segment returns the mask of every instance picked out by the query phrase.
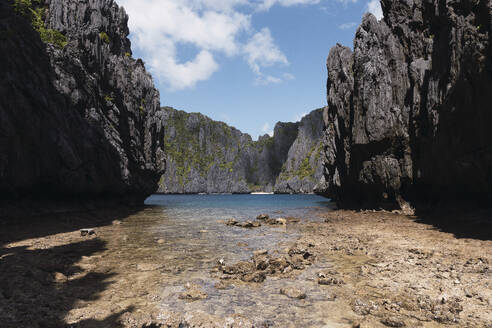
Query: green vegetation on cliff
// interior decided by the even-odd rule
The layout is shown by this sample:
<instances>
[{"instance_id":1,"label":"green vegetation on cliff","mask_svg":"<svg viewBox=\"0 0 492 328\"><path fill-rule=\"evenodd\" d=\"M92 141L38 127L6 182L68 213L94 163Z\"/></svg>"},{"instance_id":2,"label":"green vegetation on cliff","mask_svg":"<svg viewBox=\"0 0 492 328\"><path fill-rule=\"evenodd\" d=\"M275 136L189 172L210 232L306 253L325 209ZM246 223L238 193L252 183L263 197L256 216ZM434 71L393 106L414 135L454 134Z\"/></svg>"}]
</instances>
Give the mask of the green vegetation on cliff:
<instances>
[{"instance_id":1,"label":"green vegetation on cliff","mask_svg":"<svg viewBox=\"0 0 492 328\"><path fill-rule=\"evenodd\" d=\"M200 192L221 193L243 193L255 191L273 191L280 174L281 178L290 179L292 174L302 179L313 180L318 166L313 167L313 159L315 152L319 151L316 140L308 154L304 153L302 163L293 170L286 171L286 163L289 151L296 140L298 142L299 123L278 123L275 127L273 136L263 135L256 142L248 135L222 122L214 121L199 113L188 113L164 106L164 149L167 159L167 170L160 182L160 192L169 193L196 193ZM309 126L309 129L315 129L317 134L319 128Z\"/></svg>"},{"instance_id":2,"label":"green vegetation on cliff","mask_svg":"<svg viewBox=\"0 0 492 328\"><path fill-rule=\"evenodd\" d=\"M45 13L47 8L43 0L14 0L13 6L16 12L21 15L31 20L31 23L34 29L39 33L40 37L43 42L52 44L59 48L64 48L67 44L67 39L65 35L53 29L46 28L45 23Z\"/></svg>"}]
</instances>

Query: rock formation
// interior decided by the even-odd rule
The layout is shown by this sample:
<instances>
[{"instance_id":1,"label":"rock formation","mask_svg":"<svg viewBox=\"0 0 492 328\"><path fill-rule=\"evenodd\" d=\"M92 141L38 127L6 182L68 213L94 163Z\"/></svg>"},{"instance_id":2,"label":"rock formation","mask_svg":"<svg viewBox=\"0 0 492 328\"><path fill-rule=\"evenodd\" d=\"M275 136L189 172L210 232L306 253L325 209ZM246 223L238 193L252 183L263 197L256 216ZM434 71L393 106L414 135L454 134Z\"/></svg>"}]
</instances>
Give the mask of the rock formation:
<instances>
[{"instance_id":1,"label":"rock formation","mask_svg":"<svg viewBox=\"0 0 492 328\"><path fill-rule=\"evenodd\" d=\"M490 145L492 138L492 112L489 107L492 100L491 24L492 6L487 0L394 1L381 0L385 19L379 21L370 14L365 15L354 40L354 50L338 45L331 50L327 61L328 73L328 106L324 114L326 129L324 138L325 158L325 177L329 186L323 194L335 198L341 207L406 207L410 201L412 205L456 199L464 200L473 199L491 203L492 173L492 149Z\"/></svg>"},{"instance_id":2,"label":"rock formation","mask_svg":"<svg viewBox=\"0 0 492 328\"><path fill-rule=\"evenodd\" d=\"M282 166L282 170L276 182L275 189L275 193L311 193L315 187L323 178L323 167L321 159L321 155L323 147L322 139L323 133L323 109L317 109L302 118L299 124L299 130L297 138L289 149L287 158Z\"/></svg>"},{"instance_id":3,"label":"rock formation","mask_svg":"<svg viewBox=\"0 0 492 328\"><path fill-rule=\"evenodd\" d=\"M6 199L46 198L50 199L115 197L139 202L154 191L165 166L162 142L163 138L159 98L151 77L146 71L143 61L132 59L127 25L128 17L124 10L111 0L80 1L72 0L0 0L0 97L0 198Z\"/></svg>"},{"instance_id":4,"label":"rock formation","mask_svg":"<svg viewBox=\"0 0 492 328\"><path fill-rule=\"evenodd\" d=\"M321 118L321 109L306 116L300 123L277 123L272 137L265 135L260 137L258 141L253 141L251 136L221 122L214 121L200 113L188 113L165 106L163 119L164 141L167 164L166 173L162 175L158 192L167 193L247 193L255 191L274 191L283 193L312 192L315 180L322 175L321 159L319 153L323 124Z\"/></svg>"}]
</instances>

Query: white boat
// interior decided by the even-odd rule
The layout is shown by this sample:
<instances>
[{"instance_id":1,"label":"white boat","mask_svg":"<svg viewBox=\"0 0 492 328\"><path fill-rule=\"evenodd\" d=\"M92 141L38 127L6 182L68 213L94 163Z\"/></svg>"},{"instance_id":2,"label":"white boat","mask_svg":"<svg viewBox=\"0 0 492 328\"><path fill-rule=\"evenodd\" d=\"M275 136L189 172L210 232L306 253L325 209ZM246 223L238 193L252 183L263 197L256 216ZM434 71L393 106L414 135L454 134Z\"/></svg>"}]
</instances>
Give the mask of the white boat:
<instances>
[{"instance_id":1,"label":"white boat","mask_svg":"<svg viewBox=\"0 0 492 328\"><path fill-rule=\"evenodd\" d=\"M272 195L275 193L271 192L251 192L251 195Z\"/></svg>"}]
</instances>

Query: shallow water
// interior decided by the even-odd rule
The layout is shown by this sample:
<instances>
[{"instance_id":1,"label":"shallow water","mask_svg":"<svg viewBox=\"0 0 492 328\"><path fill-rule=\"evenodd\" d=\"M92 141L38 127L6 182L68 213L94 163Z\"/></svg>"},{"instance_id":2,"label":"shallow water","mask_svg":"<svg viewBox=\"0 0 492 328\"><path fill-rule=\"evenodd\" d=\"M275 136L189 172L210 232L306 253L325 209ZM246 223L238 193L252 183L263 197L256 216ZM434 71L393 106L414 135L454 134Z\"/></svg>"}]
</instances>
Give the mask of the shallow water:
<instances>
[{"instance_id":1,"label":"shallow water","mask_svg":"<svg viewBox=\"0 0 492 328\"><path fill-rule=\"evenodd\" d=\"M250 259L254 250L267 249L272 254L284 252L299 237L298 224L276 227L264 225L258 228L250 229L226 226L223 222L232 217L239 221L252 220L259 214L265 213L273 217L297 217L303 220L320 221L319 213L331 210L332 204L325 198L313 195L154 195L146 199L146 209L126 219L119 229L124 242L119 242L113 255L130 266L162 264L162 268L148 276L145 284L153 296L145 296L157 301L159 309L184 313L205 312L223 317L235 314L242 314L254 320L259 325L281 327L305 325L312 327L339 327L336 323L329 321L327 312L321 309L331 304L330 295L320 291L315 279L316 271L329 267L330 263L317 263L303 271L298 277L289 280L270 277L262 284L237 282L231 289L217 289L213 286L220 280L212 277L211 270L216 266L217 260L222 259L229 264ZM184 291L187 283L199 284L209 297L192 303L179 299L179 294ZM308 293L308 298L304 300L290 299L280 294L279 289L292 284Z\"/></svg>"}]
</instances>

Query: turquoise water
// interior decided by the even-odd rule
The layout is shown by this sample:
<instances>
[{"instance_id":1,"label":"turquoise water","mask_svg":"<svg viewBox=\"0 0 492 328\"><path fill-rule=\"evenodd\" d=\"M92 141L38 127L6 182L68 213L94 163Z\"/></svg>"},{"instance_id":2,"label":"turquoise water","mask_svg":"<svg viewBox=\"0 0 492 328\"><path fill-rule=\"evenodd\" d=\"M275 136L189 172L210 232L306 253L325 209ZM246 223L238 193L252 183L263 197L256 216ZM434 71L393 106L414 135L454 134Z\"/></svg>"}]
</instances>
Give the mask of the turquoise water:
<instances>
[{"instance_id":1,"label":"turquoise water","mask_svg":"<svg viewBox=\"0 0 492 328\"><path fill-rule=\"evenodd\" d=\"M223 213L240 214L247 217L248 216L261 213L271 213L275 212L304 214L308 211L314 209L333 209L333 204L329 199L315 195L254 195L247 194L243 195L153 195L148 198L145 203L147 205L164 207L170 210L182 210L187 209L196 210L209 209L214 211L220 211Z\"/></svg>"}]
</instances>

